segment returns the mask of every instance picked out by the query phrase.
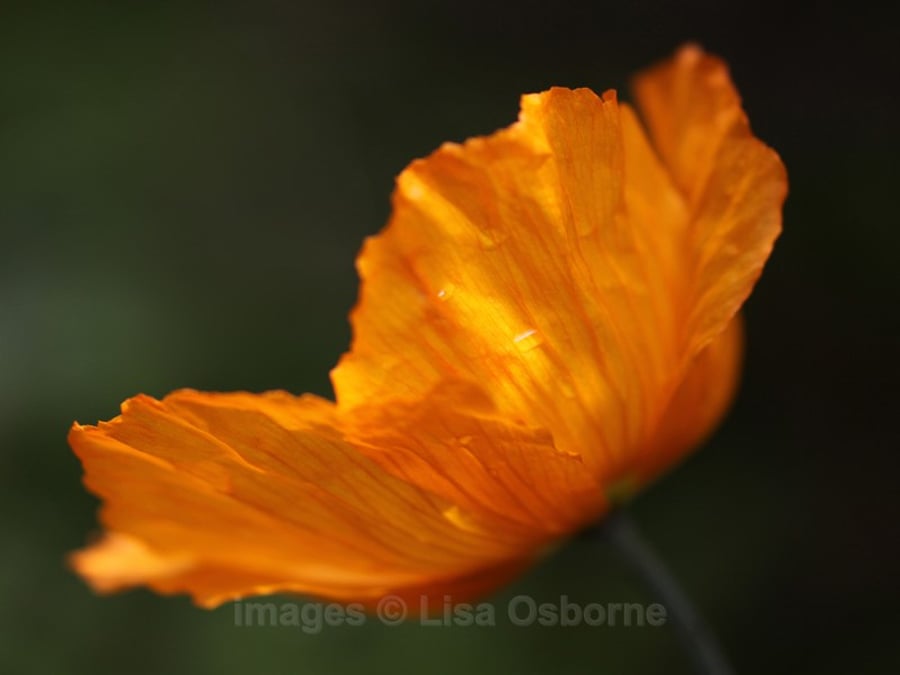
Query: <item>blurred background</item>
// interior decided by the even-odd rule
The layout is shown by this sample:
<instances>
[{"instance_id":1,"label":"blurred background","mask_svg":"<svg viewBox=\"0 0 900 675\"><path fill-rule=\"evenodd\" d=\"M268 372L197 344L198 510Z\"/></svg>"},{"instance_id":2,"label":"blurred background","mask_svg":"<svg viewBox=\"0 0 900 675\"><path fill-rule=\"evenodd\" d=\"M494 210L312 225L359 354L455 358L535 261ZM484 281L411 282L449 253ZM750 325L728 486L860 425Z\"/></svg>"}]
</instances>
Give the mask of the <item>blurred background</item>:
<instances>
[{"instance_id":1,"label":"blurred background","mask_svg":"<svg viewBox=\"0 0 900 675\"><path fill-rule=\"evenodd\" d=\"M80 467L64 441L69 424L113 417L121 400L141 391L157 396L182 386L216 390L281 388L330 395L328 371L350 340L346 318L358 287L353 262L363 238L386 222L393 177L411 160L448 141L492 131L515 120L519 94L557 85L626 89L629 76L692 39L728 60L757 134L781 153L792 179L783 237L747 309L749 344L743 388L730 417L708 445L633 503L634 516L714 626L741 673L900 673L895 492L899 467L896 425L898 256L897 21L859 3L766 5L755 2L709 3L422 2L266 2L249 3L4 3L0 19L0 519L0 671L7 673L688 673L688 663L669 628L449 628L364 626L306 634L295 628L236 628L230 607L211 612L140 590L100 600L64 567L63 557L96 530L96 501L80 487ZM550 600L564 593L576 602L650 601L645 590L609 548L579 539L496 597L499 602L520 592Z\"/></svg>"}]
</instances>

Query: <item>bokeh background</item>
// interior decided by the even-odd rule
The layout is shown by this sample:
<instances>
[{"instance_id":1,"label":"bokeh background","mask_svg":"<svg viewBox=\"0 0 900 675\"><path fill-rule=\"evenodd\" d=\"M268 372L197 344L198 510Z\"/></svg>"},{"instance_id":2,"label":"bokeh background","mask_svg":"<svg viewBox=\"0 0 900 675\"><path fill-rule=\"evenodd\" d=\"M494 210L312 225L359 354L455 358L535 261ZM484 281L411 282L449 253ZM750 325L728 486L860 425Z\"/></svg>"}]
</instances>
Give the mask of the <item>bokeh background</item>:
<instances>
[{"instance_id":1,"label":"bokeh background","mask_svg":"<svg viewBox=\"0 0 900 675\"><path fill-rule=\"evenodd\" d=\"M744 384L731 415L706 447L633 503L634 516L714 625L741 673L900 673L898 653L897 440L898 177L897 20L861 4L653 3L441 2L266 1L253 3L5 3L0 13L0 368L0 673L688 673L688 664L669 628L386 628L375 624L308 635L294 628L236 629L230 608L210 612L141 591L99 600L64 567L63 557L96 530L96 501L80 486L80 468L64 441L70 422L111 418L121 400L140 391L159 396L182 385L215 390L283 388L329 395L328 370L350 341L346 317L357 292L353 261L362 239L386 222L393 178L407 162L446 141L486 133L513 121L519 94L557 85L626 89L629 75L692 39L728 59L757 133L782 154L792 179L784 234L747 310L749 343ZM611 549L578 539L497 597L498 602L519 593L578 601L649 601L645 591Z\"/></svg>"}]
</instances>

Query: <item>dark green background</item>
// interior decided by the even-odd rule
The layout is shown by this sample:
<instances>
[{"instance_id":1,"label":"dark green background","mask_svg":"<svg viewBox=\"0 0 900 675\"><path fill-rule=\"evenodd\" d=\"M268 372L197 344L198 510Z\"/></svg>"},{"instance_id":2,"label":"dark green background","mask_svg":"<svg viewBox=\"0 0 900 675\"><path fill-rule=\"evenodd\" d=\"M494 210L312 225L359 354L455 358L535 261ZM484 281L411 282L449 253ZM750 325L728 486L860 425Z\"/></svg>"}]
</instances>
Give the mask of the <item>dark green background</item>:
<instances>
[{"instance_id":1,"label":"dark green background","mask_svg":"<svg viewBox=\"0 0 900 675\"><path fill-rule=\"evenodd\" d=\"M757 133L782 153L792 181L784 234L748 308L749 349L742 393L725 425L704 449L636 501L633 513L714 625L741 673L900 673L896 529L897 451L898 172L896 20L852 2L840 10L821 5L589 3L339 2L5 4L0 12L0 460L3 549L0 558L0 673L686 673L688 666L669 628L344 628L309 636L292 628L235 629L228 607L212 613L140 591L100 600L63 567L63 556L94 531L96 503L80 486L80 468L64 442L69 423L113 417L121 400L140 391L159 396L176 387L330 392L326 373L350 340L346 316L357 292L353 261L362 239L384 223L394 174L441 143L491 131L514 120L519 94L555 85L625 88L629 74L668 54L684 40L696 40L728 59ZM648 601L645 592L609 549L580 539L498 596L530 593L547 600L564 593L577 602Z\"/></svg>"}]
</instances>

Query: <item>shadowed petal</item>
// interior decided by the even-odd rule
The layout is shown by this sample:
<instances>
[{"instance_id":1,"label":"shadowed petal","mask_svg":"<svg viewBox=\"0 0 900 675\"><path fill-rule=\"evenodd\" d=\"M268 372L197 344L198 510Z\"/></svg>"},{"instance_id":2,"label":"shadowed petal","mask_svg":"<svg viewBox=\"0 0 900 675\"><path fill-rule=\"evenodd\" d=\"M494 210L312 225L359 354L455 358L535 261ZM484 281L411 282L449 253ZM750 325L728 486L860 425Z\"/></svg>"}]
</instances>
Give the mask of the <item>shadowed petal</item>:
<instances>
[{"instance_id":1,"label":"shadowed petal","mask_svg":"<svg viewBox=\"0 0 900 675\"><path fill-rule=\"evenodd\" d=\"M639 487L660 474L690 450L699 446L710 434L724 414L731 402L738 384L743 353L743 323L739 314L731 321L726 329L695 357L669 404L656 432L649 443L635 452L633 460L629 463L630 471L623 472L623 480L633 488Z\"/></svg>"},{"instance_id":2,"label":"shadowed petal","mask_svg":"<svg viewBox=\"0 0 900 675\"><path fill-rule=\"evenodd\" d=\"M579 455L557 451L547 430L530 428L501 419L487 411L475 412L467 409L466 402L484 399L485 393L466 383L446 383L417 403L396 401L355 409L344 427L355 445L394 475L442 496L461 507L460 518L465 511L487 511L509 523L508 527L525 527L531 530L562 535L597 518L606 505L599 485Z\"/></svg>"}]
</instances>

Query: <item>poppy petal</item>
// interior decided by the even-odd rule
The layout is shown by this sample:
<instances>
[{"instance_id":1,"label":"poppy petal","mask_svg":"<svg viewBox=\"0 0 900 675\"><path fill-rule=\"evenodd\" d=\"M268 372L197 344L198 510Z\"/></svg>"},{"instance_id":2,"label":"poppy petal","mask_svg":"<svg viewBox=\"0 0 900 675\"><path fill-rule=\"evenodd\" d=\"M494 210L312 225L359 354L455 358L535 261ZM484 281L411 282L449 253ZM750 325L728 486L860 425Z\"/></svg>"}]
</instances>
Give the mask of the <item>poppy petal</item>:
<instances>
[{"instance_id":1,"label":"poppy petal","mask_svg":"<svg viewBox=\"0 0 900 675\"><path fill-rule=\"evenodd\" d=\"M246 594L288 590L336 598L364 599L401 589L433 589L442 592L506 574L553 539L548 528L516 526L471 501L464 506L391 475L342 437L332 404L312 396L294 397L283 392L212 394L183 390L158 401L142 395L124 403L121 416L95 427L74 425L69 440L84 464L86 485L105 501L100 518L112 536L74 557L73 564L100 591L144 582L163 592L190 591L199 603L209 605Z\"/></svg>"},{"instance_id":2,"label":"poppy petal","mask_svg":"<svg viewBox=\"0 0 900 675\"><path fill-rule=\"evenodd\" d=\"M278 593L295 593L360 603L369 610L377 609L378 601L387 596L399 598L405 603L411 615L419 613L422 606L439 607L448 595L455 602L462 602L482 596L509 582L534 563L533 559L525 557L494 565L469 573L443 578L438 582L394 587L357 589L343 586L329 587L325 585L286 580L283 574L236 568L232 565L220 565L207 561L193 561L183 554L164 554L151 549L139 539L119 533L108 533L97 544L72 554L69 558L73 568L99 593L109 593L140 585L147 586L165 595L189 593L198 605L209 608L240 598Z\"/></svg>"},{"instance_id":3,"label":"poppy petal","mask_svg":"<svg viewBox=\"0 0 900 675\"><path fill-rule=\"evenodd\" d=\"M653 143L687 201L691 216L685 252L690 258L690 310L686 318L691 352L696 353L722 331L749 295L781 229L781 208L787 192L786 171L777 154L753 135L725 63L691 44L679 50L675 57L639 75L633 84L639 107L647 123Z\"/></svg>"},{"instance_id":4,"label":"poppy petal","mask_svg":"<svg viewBox=\"0 0 900 675\"><path fill-rule=\"evenodd\" d=\"M633 472L627 475L627 481L633 489L642 486L668 468L690 450L699 446L710 435L728 408L737 389L743 356L743 322L739 314L728 325L725 330L697 355L689 366L685 376L672 398L651 441L636 453L632 463Z\"/></svg>"},{"instance_id":5,"label":"poppy petal","mask_svg":"<svg viewBox=\"0 0 900 675\"><path fill-rule=\"evenodd\" d=\"M657 264L656 256L673 248L652 241L669 235L654 222L630 223L625 210L623 138L618 105L611 91L601 98L587 90L553 90L523 97L521 121L504 131L460 145L446 144L427 159L414 162L398 179L393 216L387 230L368 240L358 263L362 281L361 298L353 314L354 343L332 374L339 406L352 408L391 395L415 399L445 379L463 379L483 385L501 415L550 430L558 449L582 455L595 475L612 465L614 456L643 441L648 423L658 417L665 402L661 398L679 365L674 322L670 314L672 286L663 273L676 263Z\"/></svg>"},{"instance_id":6,"label":"poppy petal","mask_svg":"<svg viewBox=\"0 0 900 675\"><path fill-rule=\"evenodd\" d=\"M469 380L489 391L500 415L551 431L556 448L581 455L601 482L613 481L645 455L637 449L665 445L653 436L696 356L724 331L753 287L780 229L780 210L786 190L785 172L776 154L752 136L734 90L719 62L687 48L669 62L638 79L639 101L651 124L649 141L629 106L618 106L614 95L559 89L523 97L520 122L489 137L445 145L425 160L414 162L398 179L389 227L367 242L358 262L363 287L353 315L354 343L332 374L339 405L349 409L392 395L415 399L446 379ZM718 395L724 401L734 382L724 378ZM653 123L670 113L677 122ZM691 426L712 423L699 415ZM672 95L668 110L662 93Z\"/></svg>"},{"instance_id":7,"label":"poppy petal","mask_svg":"<svg viewBox=\"0 0 900 675\"><path fill-rule=\"evenodd\" d=\"M465 402L486 396L469 383L445 383L419 402L392 401L377 406L356 408L344 428L353 444L394 475L447 499L466 511L488 511L498 518L510 521L510 526L524 526L534 531L562 535L598 517L606 506L600 487L585 465L581 456L557 451L547 430L528 428L497 417L488 410L477 412L467 411Z\"/></svg>"}]
</instances>

